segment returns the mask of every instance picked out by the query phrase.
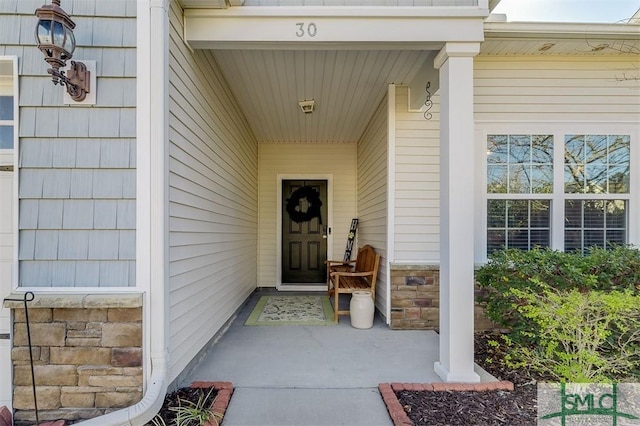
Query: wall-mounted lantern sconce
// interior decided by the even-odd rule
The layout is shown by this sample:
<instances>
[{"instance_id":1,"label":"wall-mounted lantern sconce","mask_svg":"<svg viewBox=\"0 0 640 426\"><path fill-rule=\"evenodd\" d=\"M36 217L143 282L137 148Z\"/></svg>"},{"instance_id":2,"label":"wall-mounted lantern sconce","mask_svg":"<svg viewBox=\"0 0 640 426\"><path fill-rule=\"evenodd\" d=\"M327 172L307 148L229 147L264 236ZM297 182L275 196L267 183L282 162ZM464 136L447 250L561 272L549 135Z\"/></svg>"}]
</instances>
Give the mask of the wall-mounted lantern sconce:
<instances>
[{"instance_id":1,"label":"wall-mounted lantern sconce","mask_svg":"<svg viewBox=\"0 0 640 426\"><path fill-rule=\"evenodd\" d=\"M79 102L83 101L90 90L90 73L84 63L70 60L70 67L67 74L59 69L66 67L66 61L71 59L76 46L73 30L76 25L60 6L60 0L52 0L52 5L44 5L36 10L36 15L39 20L36 27L35 33L38 48L43 52L46 62L52 67L47 70L52 76L53 83L66 86L67 92L73 100Z\"/></svg>"}]
</instances>

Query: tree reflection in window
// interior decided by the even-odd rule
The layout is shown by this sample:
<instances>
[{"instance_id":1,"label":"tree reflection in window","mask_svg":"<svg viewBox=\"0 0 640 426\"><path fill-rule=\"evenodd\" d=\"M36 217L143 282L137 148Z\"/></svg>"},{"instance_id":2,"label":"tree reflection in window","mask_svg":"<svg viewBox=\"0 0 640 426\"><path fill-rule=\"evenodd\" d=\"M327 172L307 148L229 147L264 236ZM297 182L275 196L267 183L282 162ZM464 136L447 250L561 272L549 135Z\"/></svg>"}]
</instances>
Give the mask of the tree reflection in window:
<instances>
[{"instance_id":1,"label":"tree reflection in window","mask_svg":"<svg viewBox=\"0 0 640 426\"><path fill-rule=\"evenodd\" d=\"M606 247L619 244L626 244L628 236L628 209L631 191L630 184L630 135L564 135L564 144L554 144L553 135L487 135L487 254L502 248L517 248L528 250L535 246L551 246L551 206L556 207L556 214L561 215L564 202L564 226L553 231L564 236L564 250L585 252L591 246ZM564 190L554 193L554 154L564 156L564 164L557 164L565 170L557 177L561 180L555 182L558 188L564 186ZM555 238L555 243L563 244Z\"/></svg>"},{"instance_id":2,"label":"tree reflection in window","mask_svg":"<svg viewBox=\"0 0 640 426\"><path fill-rule=\"evenodd\" d=\"M553 136L549 135L489 135L487 142L487 193L551 193L553 189Z\"/></svg>"},{"instance_id":3,"label":"tree reflection in window","mask_svg":"<svg viewBox=\"0 0 640 426\"><path fill-rule=\"evenodd\" d=\"M630 161L630 135L566 135L565 140L565 193L587 193L591 194L624 193L629 193Z\"/></svg>"}]
</instances>

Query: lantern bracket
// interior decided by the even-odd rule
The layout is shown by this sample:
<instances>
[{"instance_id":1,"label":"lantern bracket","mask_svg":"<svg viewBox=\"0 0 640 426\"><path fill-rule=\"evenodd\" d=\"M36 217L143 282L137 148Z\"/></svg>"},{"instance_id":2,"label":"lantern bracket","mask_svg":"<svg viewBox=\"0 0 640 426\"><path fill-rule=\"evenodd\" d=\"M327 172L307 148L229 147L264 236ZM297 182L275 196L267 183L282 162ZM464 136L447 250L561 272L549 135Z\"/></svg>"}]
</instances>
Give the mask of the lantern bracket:
<instances>
[{"instance_id":1,"label":"lantern bracket","mask_svg":"<svg viewBox=\"0 0 640 426\"><path fill-rule=\"evenodd\" d=\"M81 62L71 60L67 75L65 75L65 71L60 71L50 67L47 71L52 77L54 84L59 84L66 87L66 90L69 95L75 102L82 102L90 91L90 72L85 64Z\"/></svg>"}]
</instances>

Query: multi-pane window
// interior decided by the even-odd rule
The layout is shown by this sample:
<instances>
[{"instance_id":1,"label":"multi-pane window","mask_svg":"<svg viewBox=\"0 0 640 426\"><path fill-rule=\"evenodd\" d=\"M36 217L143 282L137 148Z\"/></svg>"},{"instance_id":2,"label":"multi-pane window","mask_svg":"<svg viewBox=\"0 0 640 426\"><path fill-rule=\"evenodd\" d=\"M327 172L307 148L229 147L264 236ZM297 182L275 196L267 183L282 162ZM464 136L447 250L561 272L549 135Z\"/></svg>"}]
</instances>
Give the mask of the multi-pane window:
<instances>
[{"instance_id":1,"label":"multi-pane window","mask_svg":"<svg viewBox=\"0 0 640 426\"><path fill-rule=\"evenodd\" d=\"M626 244L626 233L627 225L625 200L565 200L565 251L583 251L593 246L608 247L614 244Z\"/></svg>"},{"instance_id":2,"label":"multi-pane window","mask_svg":"<svg viewBox=\"0 0 640 426\"><path fill-rule=\"evenodd\" d=\"M613 194L622 193L629 193L630 145L630 139L628 135L623 136L615 135L566 135L565 140L565 193Z\"/></svg>"},{"instance_id":3,"label":"multi-pane window","mask_svg":"<svg viewBox=\"0 0 640 426\"><path fill-rule=\"evenodd\" d=\"M497 193L524 194L531 193L551 193L553 188L553 137L549 135L490 135L488 139L487 155L488 193Z\"/></svg>"},{"instance_id":4,"label":"multi-pane window","mask_svg":"<svg viewBox=\"0 0 640 426\"><path fill-rule=\"evenodd\" d=\"M550 246L550 200L502 200L490 199L487 204L488 214L487 249L489 253L505 247L528 250L536 246Z\"/></svg>"},{"instance_id":5,"label":"multi-pane window","mask_svg":"<svg viewBox=\"0 0 640 426\"><path fill-rule=\"evenodd\" d=\"M583 251L593 246L605 247L627 243L628 223L628 201L630 197L630 135L564 135L564 143L554 143L554 136L546 134L519 135L488 135L487 140L487 254L502 248L517 248L527 250L537 246ZM565 237L555 239L557 247L553 247L552 233ZM564 164L554 164L553 158L564 158ZM551 223L562 224L562 229L552 229ZM554 172L554 167L563 167L562 171Z\"/></svg>"},{"instance_id":6,"label":"multi-pane window","mask_svg":"<svg viewBox=\"0 0 640 426\"><path fill-rule=\"evenodd\" d=\"M487 147L487 253L506 247L511 248L530 249L535 246L548 246L550 242L550 200L537 197L532 199L532 194L549 194L553 192L553 135L489 135Z\"/></svg>"},{"instance_id":7,"label":"multi-pane window","mask_svg":"<svg viewBox=\"0 0 640 426\"><path fill-rule=\"evenodd\" d=\"M625 198L617 199L616 194L630 194L630 137L626 135L565 135L564 191L566 195L565 206L565 250L583 251L593 246L607 247L613 244L625 244L627 232L627 202ZM574 198L574 194L589 194L588 198Z\"/></svg>"},{"instance_id":8,"label":"multi-pane window","mask_svg":"<svg viewBox=\"0 0 640 426\"><path fill-rule=\"evenodd\" d=\"M10 61L0 61L0 150L14 149L14 114L13 63Z\"/></svg>"}]
</instances>

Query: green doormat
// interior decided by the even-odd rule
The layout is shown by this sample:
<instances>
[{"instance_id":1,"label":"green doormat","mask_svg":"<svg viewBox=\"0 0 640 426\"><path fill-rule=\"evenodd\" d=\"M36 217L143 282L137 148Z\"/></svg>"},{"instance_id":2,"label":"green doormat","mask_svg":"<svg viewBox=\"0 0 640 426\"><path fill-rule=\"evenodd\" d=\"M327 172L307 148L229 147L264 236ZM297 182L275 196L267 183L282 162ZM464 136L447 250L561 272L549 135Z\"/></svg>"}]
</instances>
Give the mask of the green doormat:
<instances>
[{"instance_id":1,"label":"green doormat","mask_svg":"<svg viewBox=\"0 0 640 426\"><path fill-rule=\"evenodd\" d=\"M248 318L245 324L250 326L261 325L270 326L293 325L336 325L333 321L333 310L328 296L291 296L262 296Z\"/></svg>"}]
</instances>

